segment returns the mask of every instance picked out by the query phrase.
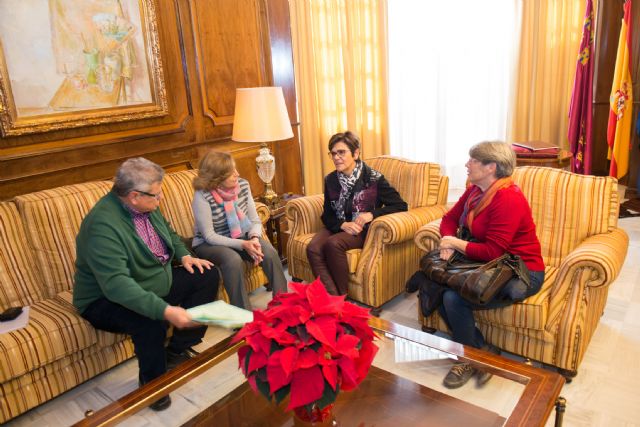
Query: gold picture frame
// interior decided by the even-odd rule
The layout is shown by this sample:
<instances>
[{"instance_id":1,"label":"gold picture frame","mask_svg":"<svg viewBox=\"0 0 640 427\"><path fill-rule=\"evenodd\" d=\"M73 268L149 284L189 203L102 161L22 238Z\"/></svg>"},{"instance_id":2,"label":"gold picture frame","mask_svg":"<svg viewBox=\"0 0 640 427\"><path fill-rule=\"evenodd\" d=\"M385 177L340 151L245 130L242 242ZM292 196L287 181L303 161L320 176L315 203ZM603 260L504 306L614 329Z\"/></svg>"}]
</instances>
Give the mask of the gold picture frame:
<instances>
[{"instance_id":1,"label":"gold picture frame","mask_svg":"<svg viewBox=\"0 0 640 427\"><path fill-rule=\"evenodd\" d=\"M79 2L75 0L39 0L27 2L20 0L3 0L0 4L0 132L3 137L24 135L78 127L164 116L168 114L166 90L163 75L154 0L105 0L98 2Z\"/></svg>"}]
</instances>

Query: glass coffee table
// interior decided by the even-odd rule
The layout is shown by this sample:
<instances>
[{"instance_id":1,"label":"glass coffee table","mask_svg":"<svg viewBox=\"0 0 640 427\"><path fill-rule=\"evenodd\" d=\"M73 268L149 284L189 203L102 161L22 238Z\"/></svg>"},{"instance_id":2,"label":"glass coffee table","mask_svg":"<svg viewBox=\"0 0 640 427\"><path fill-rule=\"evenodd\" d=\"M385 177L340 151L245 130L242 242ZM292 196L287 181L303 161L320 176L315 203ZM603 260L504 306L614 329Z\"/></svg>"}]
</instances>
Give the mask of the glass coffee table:
<instances>
[{"instance_id":1,"label":"glass coffee table","mask_svg":"<svg viewBox=\"0 0 640 427\"><path fill-rule=\"evenodd\" d=\"M373 317L369 322L379 337L377 344L380 348L368 376L355 391L339 393L333 412L338 425L343 426L476 426L543 426L556 407L556 425L561 425L564 408L563 400L559 395L565 380L559 374L458 344L449 340ZM231 338L226 338L189 361L78 422L77 426L160 424L170 426L214 425L219 426L293 426L293 414L284 410L288 400L276 405L253 393L238 367L237 350L241 344L230 344ZM456 360L471 362L477 369L490 371L495 376L486 384L478 388L474 378L458 389L447 389L442 384L442 379ZM174 403L163 412L153 412L146 406L170 392Z\"/></svg>"}]
</instances>

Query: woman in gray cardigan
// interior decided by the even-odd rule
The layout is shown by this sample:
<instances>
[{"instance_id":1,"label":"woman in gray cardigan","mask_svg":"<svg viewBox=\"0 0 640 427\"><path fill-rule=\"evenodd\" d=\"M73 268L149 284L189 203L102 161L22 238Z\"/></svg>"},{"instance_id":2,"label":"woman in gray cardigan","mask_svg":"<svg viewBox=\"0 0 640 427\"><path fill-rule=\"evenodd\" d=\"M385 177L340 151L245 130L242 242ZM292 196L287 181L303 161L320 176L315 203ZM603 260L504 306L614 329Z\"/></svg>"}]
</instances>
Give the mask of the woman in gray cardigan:
<instances>
[{"instance_id":1,"label":"woman in gray cardigan","mask_svg":"<svg viewBox=\"0 0 640 427\"><path fill-rule=\"evenodd\" d=\"M195 191L192 204L195 220L195 233L193 241L193 249L200 258L208 259L220 268L225 289L233 305L247 309L251 308L244 280L243 260L251 261L256 265L261 265L275 293L288 291L282 265L278 253L268 241L262 238L262 224L256 210L248 182L240 177L231 154L211 150L200 162L198 175L194 180L193 184Z\"/></svg>"}]
</instances>

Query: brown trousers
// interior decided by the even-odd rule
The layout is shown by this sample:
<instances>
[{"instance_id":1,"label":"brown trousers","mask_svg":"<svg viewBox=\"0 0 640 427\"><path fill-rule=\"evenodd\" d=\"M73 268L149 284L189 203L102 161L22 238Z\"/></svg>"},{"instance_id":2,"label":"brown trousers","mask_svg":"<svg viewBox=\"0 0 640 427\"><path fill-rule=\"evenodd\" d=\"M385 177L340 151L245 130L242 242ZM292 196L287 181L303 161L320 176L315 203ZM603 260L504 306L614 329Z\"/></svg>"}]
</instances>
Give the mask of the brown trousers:
<instances>
[{"instance_id":1,"label":"brown trousers","mask_svg":"<svg viewBox=\"0 0 640 427\"><path fill-rule=\"evenodd\" d=\"M324 228L313 237L306 250L308 259L313 273L316 278L318 275L329 293L335 295L343 295L348 293L349 271L346 251L363 247L366 234L362 232L356 236L343 232L334 233Z\"/></svg>"}]
</instances>

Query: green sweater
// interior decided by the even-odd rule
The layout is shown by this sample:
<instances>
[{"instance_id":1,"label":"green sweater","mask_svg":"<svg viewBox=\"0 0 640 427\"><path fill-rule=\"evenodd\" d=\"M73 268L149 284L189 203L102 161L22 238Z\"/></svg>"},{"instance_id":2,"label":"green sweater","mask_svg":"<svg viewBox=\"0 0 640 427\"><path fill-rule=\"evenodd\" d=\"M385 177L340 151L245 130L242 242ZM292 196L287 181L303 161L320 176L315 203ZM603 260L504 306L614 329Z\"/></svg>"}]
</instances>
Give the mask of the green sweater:
<instances>
[{"instance_id":1,"label":"green sweater","mask_svg":"<svg viewBox=\"0 0 640 427\"><path fill-rule=\"evenodd\" d=\"M171 262L162 264L138 235L131 216L115 193L111 192L100 199L84 219L76 239L77 254L73 304L81 313L94 301L103 297L147 317L157 320L164 319L164 311L168 304L161 298L168 294L172 283ZM150 220L154 228L166 244L171 259L179 260L189 253L179 237L159 211L156 210L150 214Z\"/></svg>"}]
</instances>

